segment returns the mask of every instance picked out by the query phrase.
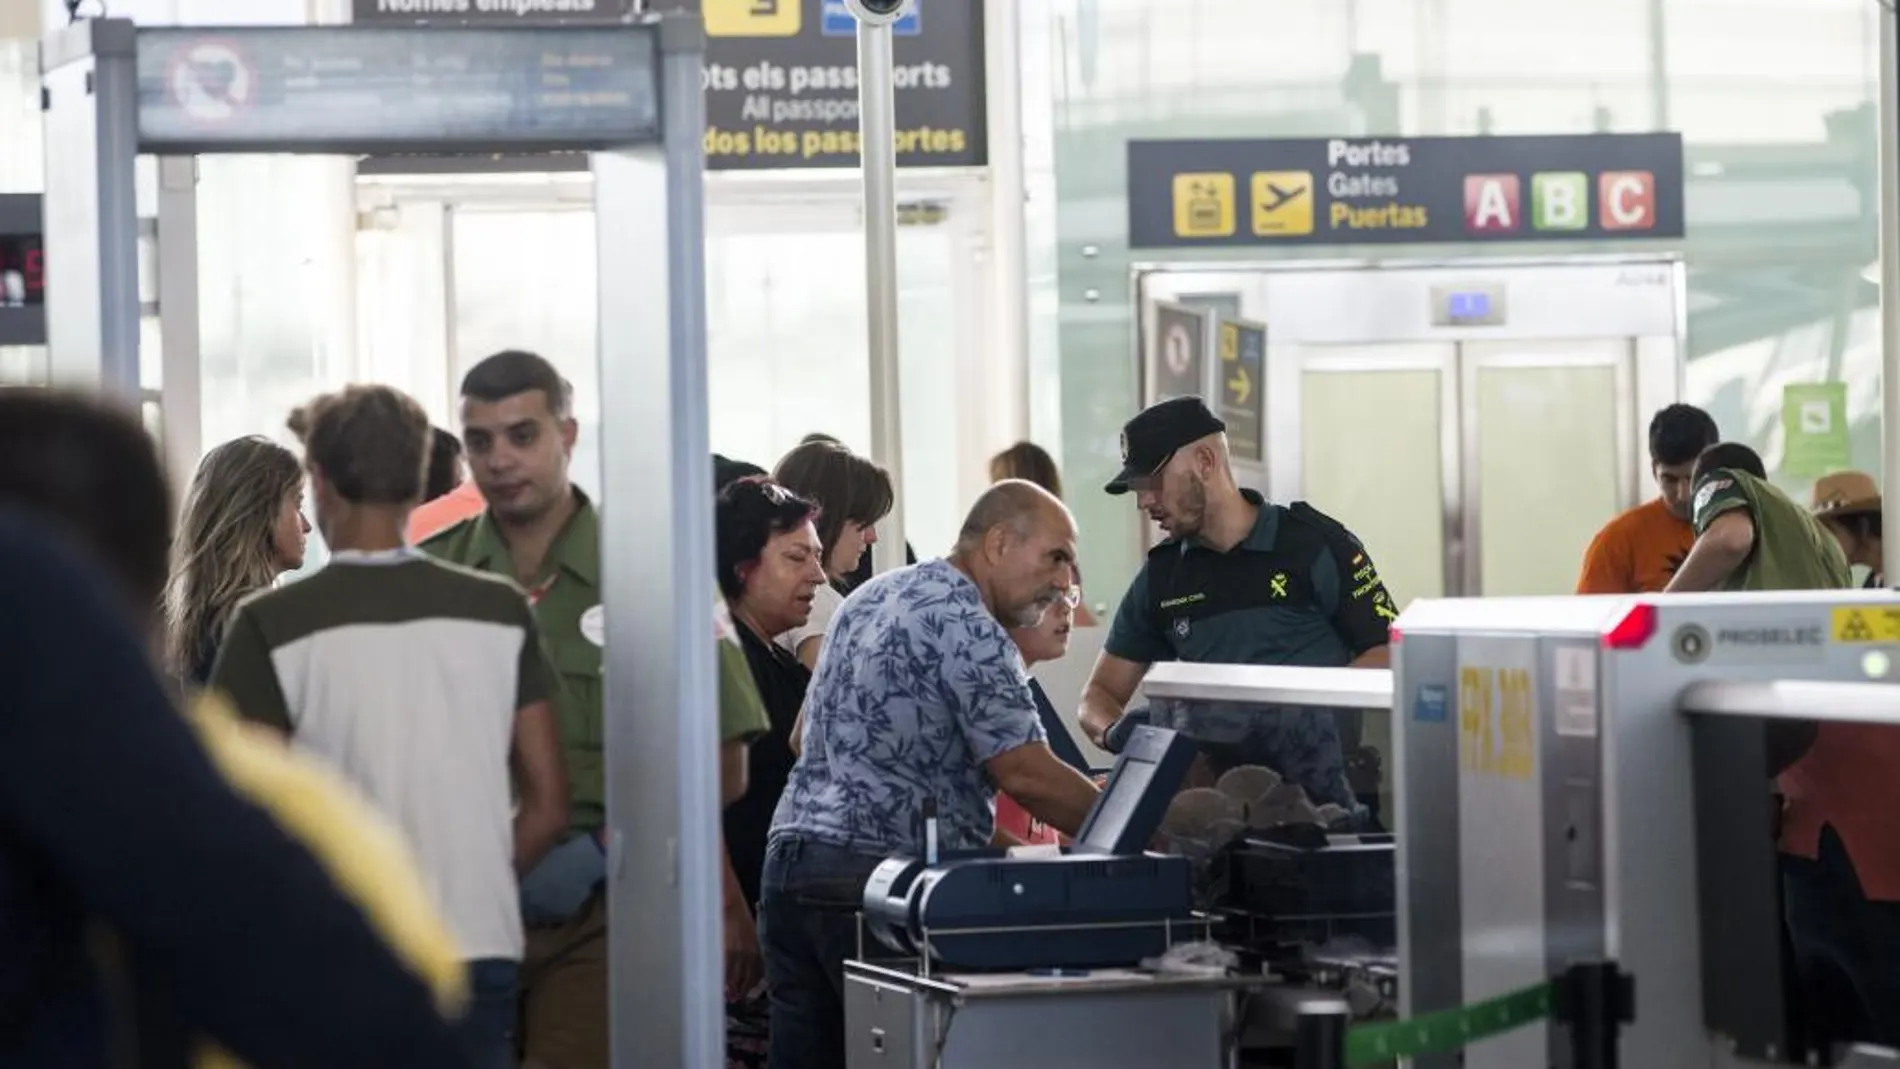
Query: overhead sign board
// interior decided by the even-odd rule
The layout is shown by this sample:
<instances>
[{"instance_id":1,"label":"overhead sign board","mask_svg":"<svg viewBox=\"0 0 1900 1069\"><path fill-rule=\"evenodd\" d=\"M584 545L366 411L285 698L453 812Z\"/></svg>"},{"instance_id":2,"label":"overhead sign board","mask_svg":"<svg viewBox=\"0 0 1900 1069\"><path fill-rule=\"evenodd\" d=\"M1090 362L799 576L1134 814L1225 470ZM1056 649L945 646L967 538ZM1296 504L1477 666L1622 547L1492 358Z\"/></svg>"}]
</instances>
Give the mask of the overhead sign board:
<instances>
[{"instance_id":1,"label":"overhead sign board","mask_svg":"<svg viewBox=\"0 0 1900 1069\"><path fill-rule=\"evenodd\" d=\"M706 164L710 170L810 169L856 167L859 161L858 81L855 20L842 0L699 0L708 35L705 54ZM987 162L984 7L980 0L919 0L912 12L893 25L897 158L899 167L984 166ZM600 24L623 22L630 16L633 0L354 0L357 24L428 25L442 32L463 23Z\"/></svg>"},{"instance_id":2,"label":"overhead sign board","mask_svg":"<svg viewBox=\"0 0 1900 1069\"><path fill-rule=\"evenodd\" d=\"M400 150L425 142L438 151L532 151L542 148L608 148L655 141L659 133L656 45L648 28L628 26L610 32L588 27L544 27L497 30L462 27L324 27L142 30L136 39L141 150L157 154L334 150L340 153Z\"/></svg>"},{"instance_id":3,"label":"overhead sign board","mask_svg":"<svg viewBox=\"0 0 1900 1069\"><path fill-rule=\"evenodd\" d=\"M703 0L709 37L706 61L706 158L709 169L743 170L857 167L859 160L858 78L855 21L840 0ZM964 0L920 0L914 12L893 27L897 160L899 167L981 166L987 162L983 4Z\"/></svg>"},{"instance_id":4,"label":"overhead sign board","mask_svg":"<svg viewBox=\"0 0 1900 1069\"><path fill-rule=\"evenodd\" d=\"M1136 248L1627 240L1684 236L1682 143L1678 134L1660 133L1559 136L1130 141L1128 148L1129 243Z\"/></svg>"},{"instance_id":5,"label":"overhead sign board","mask_svg":"<svg viewBox=\"0 0 1900 1069\"><path fill-rule=\"evenodd\" d=\"M353 20L357 23L393 22L402 23L430 20L528 25L545 23L623 21L638 13L640 5L636 0L353 0Z\"/></svg>"},{"instance_id":6,"label":"overhead sign board","mask_svg":"<svg viewBox=\"0 0 1900 1069\"><path fill-rule=\"evenodd\" d=\"M1267 328L1262 324L1224 316L1218 323L1218 345L1220 358L1218 415L1226 425L1230 451L1234 459L1256 463L1264 460L1264 398Z\"/></svg>"}]
</instances>

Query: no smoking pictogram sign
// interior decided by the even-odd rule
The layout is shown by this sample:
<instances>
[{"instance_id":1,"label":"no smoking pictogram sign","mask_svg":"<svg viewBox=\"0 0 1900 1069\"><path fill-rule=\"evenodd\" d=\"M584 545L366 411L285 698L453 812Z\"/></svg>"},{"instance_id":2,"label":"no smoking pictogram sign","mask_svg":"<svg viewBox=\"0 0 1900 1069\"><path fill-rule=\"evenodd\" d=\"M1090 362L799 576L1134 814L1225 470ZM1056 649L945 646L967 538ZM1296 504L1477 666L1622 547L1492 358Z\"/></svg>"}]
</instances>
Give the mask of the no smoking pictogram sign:
<instances>
[{"instance_id":1,"label":"no smoking pictogram sign","mask_svg":"<svg viewBox=\"0 0 1900 1069\"><path fill-rule=\"evenodd\" d=\"M205 40L180 48L172 60L169 79L170 93L176 104L191 118L206 123L224 123L250 107L256 96L256 76L250 65L236 47L224 41Z\"/></svg>"}]
</instances>

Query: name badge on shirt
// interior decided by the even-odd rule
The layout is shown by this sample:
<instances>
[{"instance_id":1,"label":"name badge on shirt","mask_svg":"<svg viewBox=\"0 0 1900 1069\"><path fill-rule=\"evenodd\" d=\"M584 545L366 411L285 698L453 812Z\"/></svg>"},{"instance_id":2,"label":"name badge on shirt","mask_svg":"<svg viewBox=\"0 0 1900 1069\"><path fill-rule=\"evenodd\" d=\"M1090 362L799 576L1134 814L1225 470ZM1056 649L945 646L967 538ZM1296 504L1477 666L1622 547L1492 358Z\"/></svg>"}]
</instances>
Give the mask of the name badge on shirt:
<instances>
[{"instance_id":1,"label":"name badge on shirt","mask_svg":"<svg viewBox=\"0 0 1900 1069\"><path fill-rule=\"evenodd\" d=\"M585 639L596 646L604 648L605 633L604 606L597 604L584 611L579 620L579 631Z\"/></svg>"}]
</instances>

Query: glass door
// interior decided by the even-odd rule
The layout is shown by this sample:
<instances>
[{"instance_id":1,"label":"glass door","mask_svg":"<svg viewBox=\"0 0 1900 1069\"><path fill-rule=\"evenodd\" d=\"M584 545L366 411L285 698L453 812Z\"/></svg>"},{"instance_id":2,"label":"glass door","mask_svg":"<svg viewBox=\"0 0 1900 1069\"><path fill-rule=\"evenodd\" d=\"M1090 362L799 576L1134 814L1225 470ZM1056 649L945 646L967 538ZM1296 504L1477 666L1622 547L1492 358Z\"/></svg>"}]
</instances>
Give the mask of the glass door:
<instances>
[{"instance_id":1,"label":"glass door","mask_svg":"<svg viewBox=\"0 0 1900 1069\"><path fill-rule=\"evenodd\" d=\"M1458 589L1457 577L1449 574L1456 556L1448 553L1458 474L1454 450L1459 428L1454 347L1447 344L1389 344L1359 347L1302 347L1300 360L1299 405L1300 496L1353 530L1367 547L1400 610L1416 597L1441 597Z\"/></svg>"},{"instance_id":2,"label":"glass door","mask_svg":"<svg viewBox=\"0 0 1900 1069\"><path fill-rule=\"evenodd\" d=\"M1627 339L1588 339L1575 341L1468 343L1462 347L1465 554L1468 590L1488 596L1567 594L1573 592L1584 551L1605 520L1634 503L1633 471L1636 422L1630 343Z\"/></svg>"},{"instance_id":3,"label":"glass door","mask_svg":"<svg viewBox=\"0 0 1900 1069\"><path fill-rule=\"evenodd\" d=\"M364 227L358 238L360 376L398 384L416 393L434 417L450 418L460 378L476 361L503 348L524 348L546 355L573 382L580 433L573 474L582 487L598 487L597 281L591 187L585 173L363 180ZM712 448L768 468L806 434L822 431L868 452L870 420L863 240L856 180L708 182L706 275ZM1000 445L981 432L993 409L986 395L1000 386L986 370L988 318L980 269L985 197L980 181L944 180L938 189L907 191L898 248L906 525L919 552L940 552L953 540L964 510L986 481L984 459Z\"/></svg>"},{"instance_id":4,"label":"glass door","mask_svg":"<svg viewBox=\"0 0 1900 1069\"><path fill-rule=\"evenodd\" d=\"M707 297L712 388L711 438L716 451L768 467L809 433L829 433L861 453L871 450L871 414L863 235L856 196L818 202L756 197L715 202L708 212ZM911 212L898 233L900 347L899 370L906 534L921 555L947 552L984 477L985 443L965 434L966 414L983 404L983 392L1002 388L994 381L965 382L963 372L982 349L974 244L969 206L950 202L931 212Z\"/></svg>"}]
</instances>

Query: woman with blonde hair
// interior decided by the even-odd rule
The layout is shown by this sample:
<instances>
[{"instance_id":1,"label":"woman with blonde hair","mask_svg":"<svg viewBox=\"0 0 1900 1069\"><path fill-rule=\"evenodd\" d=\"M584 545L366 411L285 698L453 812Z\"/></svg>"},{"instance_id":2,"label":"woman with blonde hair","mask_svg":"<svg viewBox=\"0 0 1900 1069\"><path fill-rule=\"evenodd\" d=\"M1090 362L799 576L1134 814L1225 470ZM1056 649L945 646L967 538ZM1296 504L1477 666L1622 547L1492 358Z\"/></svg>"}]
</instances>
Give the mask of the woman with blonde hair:
<instances>
[{"instance_id":1,"label":"woman with blonde hair","mask_svg":"<svg viewBox=\"0 0 1900 1069\"><path fill-rule=\"evenodd\" d=\"M250 436L229 441L211 450L200 463L186 497L173 550L173 565L164 600L167 626L166 660L169 670L189 686L200 687L208 681L225 628L240 601L302 565L310 525L300 509L305 477L296 454L262 436Z\"/></svg>"}]
</instances>

